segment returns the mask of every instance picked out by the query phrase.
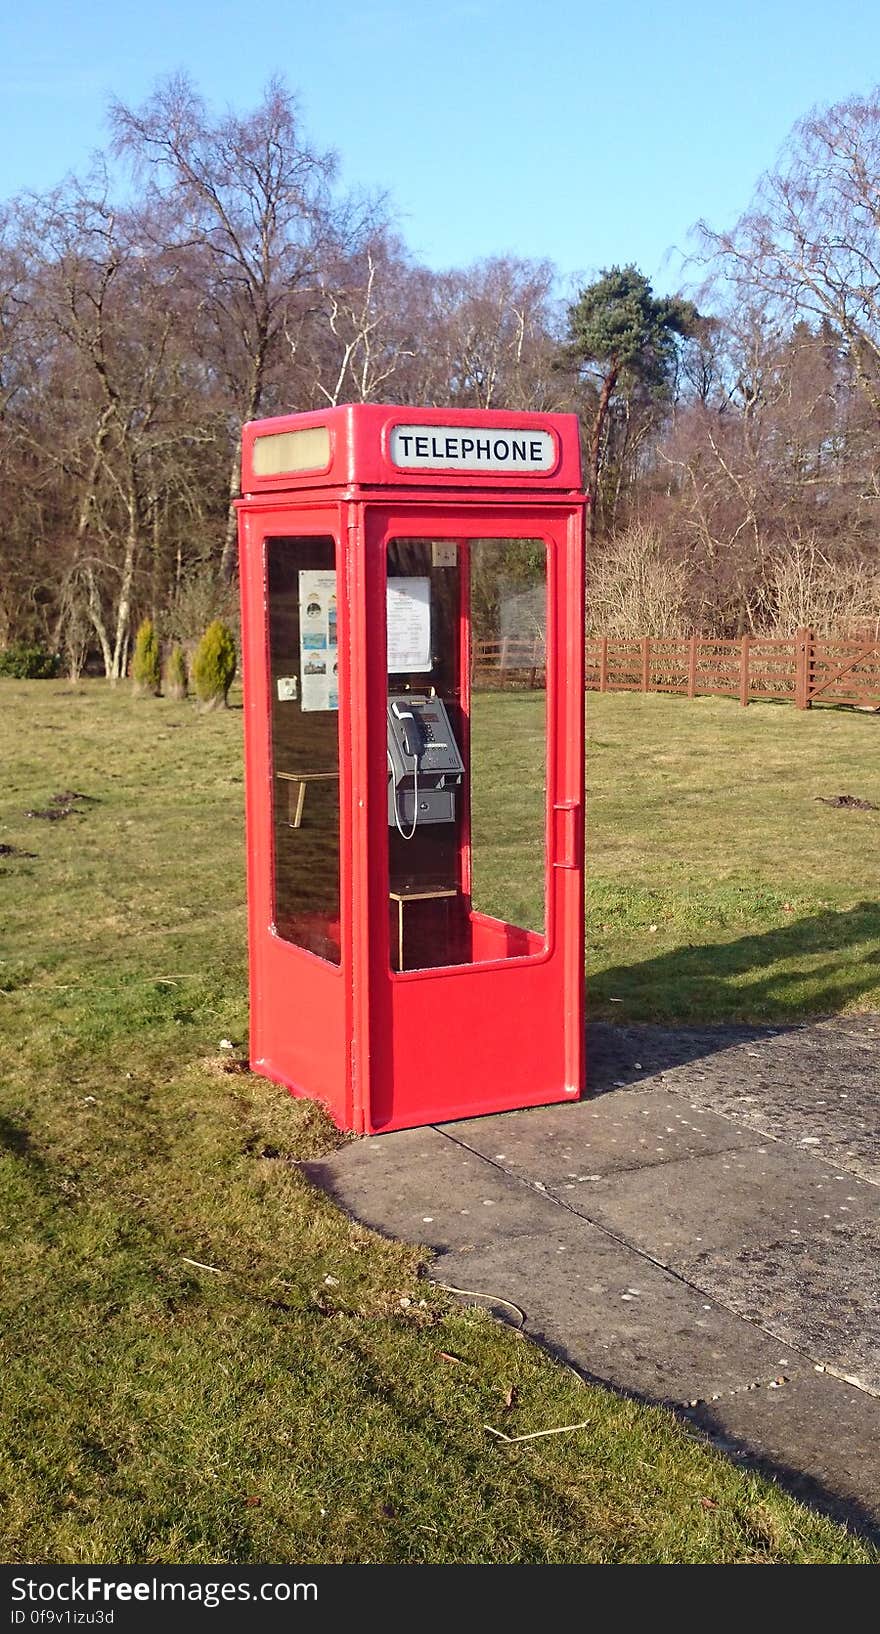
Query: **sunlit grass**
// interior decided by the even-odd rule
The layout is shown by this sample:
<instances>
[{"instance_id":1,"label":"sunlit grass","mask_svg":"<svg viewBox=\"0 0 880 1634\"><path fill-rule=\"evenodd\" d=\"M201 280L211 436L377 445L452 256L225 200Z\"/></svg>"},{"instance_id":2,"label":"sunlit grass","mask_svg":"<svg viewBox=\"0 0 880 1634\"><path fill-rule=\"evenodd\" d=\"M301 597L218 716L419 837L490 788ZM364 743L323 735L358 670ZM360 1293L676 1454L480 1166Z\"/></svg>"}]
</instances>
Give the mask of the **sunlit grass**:
<instances>
[{"instance_id":1,"label":"sunlit grass","mask_svg":"<svg viewBox=\"0 0 880 1634\"><path fill-rule=\"evenodd\" d=\"M588 694L587 703L587 977L591 1013L645 1020L773 1020L880 1007L880 811L834 808L818 798L848 794L880 806L880 718L850 712L758 704L743 710L731 700ZM520 910L527 923L540 922L541 863L540 818L533 794L541 778L543 694L485 695L477 701L474 755L491 768L478 785L475 820L478 879L491 912Z\"/></svg>"},{"instance_id":2,"label":"sunlit grass","mask_svg":"<svg viewBox=\"0 0 880 1634\"><path fill-rule=\"evenodd\" d=\"M246 991L240 711L201 717L188 705L134 700L101 686L0 682L0 842L35 856L0 856L0 1186L4 1227L0 1247L4 1433L0 1455L3 1560L30 1563L436 1561L862 1561L875 1556L837 1529L688 1438L668 1415L587 1387L534 1348L480 1314L453 1308L420 1277L421 1251L382 1240L350 1221L303 1180L298 1164L340 1140L317 1109L228 1066L246 1040ZM593 814L593 852L605 856L603 916L635 967L654 899L628 893L665 890L680 948L687 913L738 912L737 899L717 896L700 909L699 873L658 878L655 846L617 870L612 849L624 839L630 732L651 743L650 723L615 701L618 771L609 752ZM483 1427L494 1422L511 1434L586 1420L585 1430L516 1448L499 1447ZM57 823L25 817L65 789L90 796ZM748 899L746 929L777 923L777 899ZM611 805L601 853L602 798ZM794 888L767 878L756 891ZM633 1005L650 990L635 980ZM683 744L676 777L688 775Z\"/></svg>"}]
</instances>

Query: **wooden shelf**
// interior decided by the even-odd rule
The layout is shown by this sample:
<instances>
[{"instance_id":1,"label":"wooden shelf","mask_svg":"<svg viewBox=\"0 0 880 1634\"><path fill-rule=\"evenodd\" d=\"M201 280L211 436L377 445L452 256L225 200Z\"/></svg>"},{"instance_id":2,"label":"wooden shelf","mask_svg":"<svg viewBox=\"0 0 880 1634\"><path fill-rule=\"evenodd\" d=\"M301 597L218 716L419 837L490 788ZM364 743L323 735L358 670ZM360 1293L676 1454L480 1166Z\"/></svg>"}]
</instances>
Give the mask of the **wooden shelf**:
<instances>
[{"instance_id":1,"label":"wooden shelf","mask_svg":"<svg viewBox=\"0 0 880 1634\"><path fill-rule=\"evenodd\" d=\"M389 891L389 899L397 904L398 916L398 970L402 971L404 967L404 906L410 902L456 898L460 895L459 889L449 887L420 890Z\"/></svg>"},{"instance_id":2,"label":"wooden shelf","mask_svg":"<svg viewBox=\"0 0 880 1634\"><path fill-rule=\"evenodd\" d=\"M301 824L307 785L311 782L333 780L338 780L339 772L317 772L305 773L278 771L275 774L277 778L290 784L288 810L290 827L299 828Z\"/></svg>"}]
</instances>

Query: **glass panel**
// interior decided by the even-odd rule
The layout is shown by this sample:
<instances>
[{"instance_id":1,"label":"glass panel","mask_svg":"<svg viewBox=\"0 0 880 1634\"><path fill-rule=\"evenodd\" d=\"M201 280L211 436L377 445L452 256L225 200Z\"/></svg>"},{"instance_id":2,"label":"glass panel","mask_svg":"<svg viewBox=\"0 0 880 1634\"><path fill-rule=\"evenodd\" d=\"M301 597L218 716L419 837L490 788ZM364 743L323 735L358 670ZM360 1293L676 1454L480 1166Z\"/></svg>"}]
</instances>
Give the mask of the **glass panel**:
<instances>
[{"instance_id":1,"label":"glass panel","mask_svg":"<svg viewBox=\"0 0 880 1634\"><path fill-rule=\"evenodd\" d=\"M391 962L396 971L525 956L541 951L544 931L546 768L546 548L541 541L397 539L389 542L387 568L387 765Z\"/></svg>"},{"instance_id":2,"label":"glass panel","mask_svg":"<svg viewBox=\"0 0 880 1634\"><path fill-rule=\"evenodd\" d=\"M266 541L270 672L273 809L273 895L275 928L281 937L337 965L340 961L339 785L336 573L334 539L303 537L272 538Z\"/></svg>"},{"instance_id":3,"label":"glass panel","mask_svg":"<svg viewBox=\"0 0 880 1634\"><path fill-rule=\"evenodd\" d=\"M469 923L461 887L461 851L465 819L465 723L463 719L459 656L461 617L461 546L447 541L400 539L389 542L387 568L387 660L388 678L387 735L389 880L392 968L422 968L466 962L470 959Z\"/></svg>"},{"instance_id":4,"label":"glass panel","mask_svg":"<svg viewBox=\"0 0 880 1634\"><path fill-rule=\"evenodd\" d=\"M545 930L547 721L546 716L547 596L546 546L541 540L486 539L470 544L471 668L471 779L472 869L471 892L473 910L542 936Z\"/></svg>"}]
</instances>

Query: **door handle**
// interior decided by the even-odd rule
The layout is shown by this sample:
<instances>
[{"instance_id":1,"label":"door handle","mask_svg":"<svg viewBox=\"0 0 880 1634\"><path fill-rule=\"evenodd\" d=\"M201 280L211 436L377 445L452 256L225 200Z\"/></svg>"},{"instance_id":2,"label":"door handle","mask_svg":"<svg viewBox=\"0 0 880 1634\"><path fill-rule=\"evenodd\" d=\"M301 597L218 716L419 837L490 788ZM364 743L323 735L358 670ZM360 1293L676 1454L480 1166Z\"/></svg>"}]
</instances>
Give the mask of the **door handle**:
<instances>
[{"instance_id":1,"label":"door handle","mask_svg":"<svg viewBox=\"0 0 880 1634\"><path fill-rule=\"evenodd\" d=\"M580 867L583 848L581 825L582 805L575 801L563 801L553 805L553 867L575 870Z\"/></svg>"}]
</instances>

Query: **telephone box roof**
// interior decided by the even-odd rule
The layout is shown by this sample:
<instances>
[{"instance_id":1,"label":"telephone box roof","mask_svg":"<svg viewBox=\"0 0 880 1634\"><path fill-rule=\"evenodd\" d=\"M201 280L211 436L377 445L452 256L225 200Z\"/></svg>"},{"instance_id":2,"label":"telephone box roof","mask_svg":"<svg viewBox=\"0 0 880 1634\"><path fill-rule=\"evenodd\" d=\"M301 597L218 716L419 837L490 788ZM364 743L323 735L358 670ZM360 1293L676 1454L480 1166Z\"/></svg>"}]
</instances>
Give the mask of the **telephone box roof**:
<instances>
[{"instance_id":1,"label":"telephone box roof","mask_svg":"<svg viewBox=\"0 0 880 1634\"><path fill-rule=\"evenodd\" d=\"M542 491L580 491L581 471L578 418L573 414L545 414L484 410L357 404L255 421L244 425L242 436L242 493L246 498L266 492L353 486L389 488L488 489L524 490L534 495Z\"/></svg>"}]
</instances>

